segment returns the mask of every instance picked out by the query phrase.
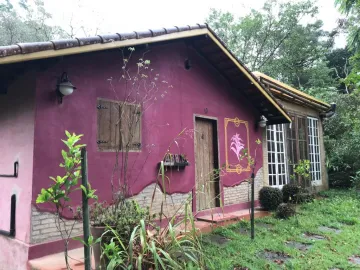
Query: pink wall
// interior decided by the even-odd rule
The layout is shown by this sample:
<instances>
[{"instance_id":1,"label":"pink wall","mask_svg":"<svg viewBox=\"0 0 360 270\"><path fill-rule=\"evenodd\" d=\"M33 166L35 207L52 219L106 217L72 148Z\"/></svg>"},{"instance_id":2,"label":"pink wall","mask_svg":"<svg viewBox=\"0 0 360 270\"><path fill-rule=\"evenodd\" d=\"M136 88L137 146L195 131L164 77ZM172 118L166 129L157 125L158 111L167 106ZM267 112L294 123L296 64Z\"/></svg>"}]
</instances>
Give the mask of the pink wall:
<instances>
[{"instance_id":1,"label":"pink wall","mask_svg":"<svg viewBox=\"0 0 360 270\"><path fill-rule=\"evenodd\" d=\"M261 131L254 131L254 122L259 116L246 99L240 95L235 96L226 80L219 75L207 62L194 51L185 47L182 43L153 47L144 57L151 60L151 67L159 73L161 79L169 82L174 88L162 88L155 104L149 108L143 116L142 123L142 152L130 154L131 181L130 185L131 193L135 195L148 185L156 181L157 165L162 158L168 146L182 129L186 128L190 130L194 129L194 115L199 114L218 118L218 127L220 164L225 164L225 151L224 118L237 118L249 121L250 143L253 156L255 147L254 141L261 136ZM98 152L96 143L97 129L97 114L96 103L98 98L117 99L109 86L108 78L112 77L114 82L120 76L122 58L120 51L108 51L97 53L65 57L62 62L37 76L37 108L35 133L33 203L42 187L48 186L50 182L48 177L63 173L58 166L61 160L60 150L64 147L60 139L64 138L64 130L84 134L83 143L87 144L89 163L89 179L102 200L111 199L110 178L115 160L115 153L107 152ZM195 185L194 144L192 133L188 132L182 139L178 141L179 149L174 145L171 151L186 154L191 165L179 172L175 171L169 174L171 185L167 188L167 192L190 192ZM63 104L58 104L54 96L55 91L56 79L63 71L67 71L71 80L78 88L73 95L64 98ZM245 172L240 175L236 173L227 173L221 179L221 183L226 186L230 186L249 177L249 172ZM193 66L191 70L184 70L184 60L189 56ZM261 146L258 152L258 169L262 166ZM46 210L47 205L39 205L40 209ZM160 95L165 89L167 93L163 97ZM117 93L121 93L121 89L117 89ZM140 58L135 54L134 59ZM208 112L203 111L207 108Z\"/></svg>"},{"instance_id":2,"label":"pink wall","mask_svg":"<svg viewBox=\"0 0 360 270\"><path fill-rule=\"evenodd\" d=\"M35 108L34 97L35 99L35 77L33 73L29 73L19 77L8 90L7 95L0 95L0 174L13 174L13 165L14 161L19 161L19 171L18 178L0 178L1 187L0 190L0 210L1 214L0 223L0 229L8 231L10 222L10 196L15 193L17 198L16 209L16 240L12 240L0 235L0 245L1 249L0 256L0 266L10 258L14 259L14 255L18 250L18 246L24 245L22 249L27 248L25 243L29 243L30 235L30 227L32 184L33 160L34 132ZM10 241L17 242L17 245L9 245ZM20 261L23 256L19 256Z\"/></svg>"}]
</instances>

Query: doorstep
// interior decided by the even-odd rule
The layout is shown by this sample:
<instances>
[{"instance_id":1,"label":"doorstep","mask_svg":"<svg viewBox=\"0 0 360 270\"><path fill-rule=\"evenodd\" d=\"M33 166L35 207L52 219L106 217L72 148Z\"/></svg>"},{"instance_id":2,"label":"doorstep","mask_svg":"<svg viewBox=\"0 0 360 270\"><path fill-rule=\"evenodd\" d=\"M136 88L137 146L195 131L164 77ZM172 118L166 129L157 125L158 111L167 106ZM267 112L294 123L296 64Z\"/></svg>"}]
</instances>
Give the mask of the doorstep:
<instances>
[{"instance_id":1,"label":"doorstep","mask_svg":"<svg viewBox=\"0 0 360 270\"><path fill-rule=\"evenodd\" d=\"M218 227L226 226L240 221L241 220L250 220L250 216L249 209L245 209L241 210L233 211L225 213L216 213L205 215L199 217L195 217L195 221L194 222L195 226L199 233L210 233L214 229ZM263 210L259 208L256 208L254 214L255 218L259 218L271 215L271 213ZM176 229L178 233L185 233L185 226L179 226L181 227Z\"/></svg>"},{"instance_id":2,"label":"doorstep","mask_svg":"<svg viewBox=\"0 0 360 270\"><path fill-rule=\"evenodd\" d=\"M64 252L54 254L35 259L28 261L31 270L67 270L65 262ZM68 251L69 259L69 263L72 270L84 270L84 252L83 248L78 248ZM93 260L92 265L95 265Z\"/></svg>"}]
</instances>

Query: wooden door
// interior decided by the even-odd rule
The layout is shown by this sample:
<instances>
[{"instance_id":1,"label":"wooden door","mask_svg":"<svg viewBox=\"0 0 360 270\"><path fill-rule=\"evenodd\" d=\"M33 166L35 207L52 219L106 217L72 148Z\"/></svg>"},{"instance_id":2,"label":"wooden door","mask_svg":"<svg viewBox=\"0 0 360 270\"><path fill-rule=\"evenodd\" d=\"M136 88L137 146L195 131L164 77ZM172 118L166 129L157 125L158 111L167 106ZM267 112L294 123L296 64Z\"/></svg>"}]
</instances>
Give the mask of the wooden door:
<instances>
[{"instance_id":1,"label":"wooden door","mask_svg":"<svg viewBox=\"0 0 360 270\"><path fill-rule=\"evenodd\" d=\"M218 167L217 162L217 157L215 154L217 150L216 121L196 117L195 122L195 162L196 200L196 210L199 211L217 206L218 177L215 171Z\"/></svg>"}]
</instances>

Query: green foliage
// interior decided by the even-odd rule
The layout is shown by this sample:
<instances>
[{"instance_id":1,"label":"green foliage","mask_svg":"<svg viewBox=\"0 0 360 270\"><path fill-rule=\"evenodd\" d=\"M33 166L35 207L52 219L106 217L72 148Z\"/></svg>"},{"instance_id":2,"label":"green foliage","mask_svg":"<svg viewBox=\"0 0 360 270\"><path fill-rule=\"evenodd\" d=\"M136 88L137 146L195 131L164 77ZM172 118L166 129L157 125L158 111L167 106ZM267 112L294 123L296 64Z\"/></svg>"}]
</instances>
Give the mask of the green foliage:
<instances>
[{"instance_id":1,"label":"green foliage","mask_svg":"<svg viewBox=\"0 0 360 270\"><path fill-rule=\"evenodd\" d=\"M324 129L326 136L324 137L324 141L327 152L327 165L330 170L330 172L343 171L355 172L360 169L360 112L358 108L360 108L360 91L356 90L350 94L339 95L335 101L337 105L336 114L325 122Z\"/></svg>"},{"instance_id":2,"label":"green foliage","mask_svg":"<svg viewBox=\"0 0 360 270\"><path fill-rule=\"evenodd\" d=\"M135 227L139 224L140 220L144 220L149 217L149 209L140 207L138 203L134 200L126 200L120 199L113 204L109 205L104 202L96 202L90 206L89 213L90 211L90 221L92 226L109 226L116 229L118 232L118 237L120 237L122 241L127 242L130 238L130 236Z\"/></svg>"},{"instance_id":3,"label":"green foliage","mask_svg":"<svg viewBox=\"0 0 360 270\"><path fill-rule=\"evenodd\" d=\"M45 10L44 1L40 0L36 0L31 3L27 1L22 0L17 4L13 5L14 1L6 0L4 3L0 4L0 46L14 44L20 42L25 42L46 41L58 38L62 38L69 37L60 27L52 25L49 21L53 16Z\"/></svg>"},{"instance_id":4,"label":"green foliage","mask_svg":"<svg viewBox=\"0 0 360 270\"><path fill-rule=\"evenodd\" d=\"M242 17L236 18L232 13L212 10L207 18L207 22L212 28L227 45L233 53L249 67L251 71L259 70L273 77L300 88L305 87L318 87L326 82L326 88L333 81L330 75L331 70L324 63L326 53L333 44L333 36L322 30L323 24L321 20L315 20L314 18L318 13L318 9L312 1L306 1L282 3L275 0L268 0L260 10L253 10L248 14ZM305 17L312 18L305 23L301 19ZM312 85L315 80L317 85Z\"/></svg>"},{"instance_id":5,"label":"green foliage","mask_svg":"<svg viewBox=\"0 0 360 270\"><path fill-rule=\"evenodd\" d=\"M282 187L283 196L283 201L286 203L291 202L295 202L295 198L298 193L300 192L301 188L301 187L296 184L287 184Z\"/></svg>"},{"instance_id":6,"label":"green foliage","mask_svg":"<svg viewBox=\"0 0 360 270\"><path fill-rule=\"evenodd\" d=\"M255 240L250 239L249 234L239 234L239 227L249 230L250 222L244 221L225 227L217 228L212 232L232 240L225 245L221 246L215 244L207 243L203 249L207 259L206 264L209 270L226 269L234 269L236 265L240 269L240 265L245 269L289 269L316 270L336 268L343 269L356 269L356 265L348 261L348 257L359 253L360 239L360 194L352 190L332 190L320 193L328 197L298 206L298 215L285 220L279 220L275 216L256 219L260 222L273 224L271 230L255 225ZM287 253L293 258L278 265L279 261L268 260L259 255L266 249ZM311 248L304 252L285 244L289 241L293 241L312 244ZM306 232L328 236L327 240L315 241L310 241L302 236ZM341 229L340 233L319 231L319 226L325 226Z\"/></svg>"},{"instance_id":7,"label":"green foliage","mask_svg":"<svg viewBox=\"0 0 360 270\"><path fill-rule=\"evenodd\" d=\"M314 197L314 195L308 192L305 192L303 191L299 193L295 196L295 202L300 204L303 203L308 203L312 201L313 201Z\"/></svg>"},{"instance_id":8,"label":"green foliage","mask_svg":"<svg viewBox=\"0 0 360 270\"><path fill-rule=\"evenodd\" d=\"M298 164L295 165L294 172L298 175L307 179L310 178L310 161L308 160L299 160Z\"/></svg>"},{"instance_id":9,"label":"green foliage","mask_svg":"<svg viewBox=\"0 0 360 270\"><path fill-rule=\"evenodd\" d=\"M266 210L270 210L270 211L274 210L282 203L283 199L283 195L281 190L277 188L269 187L263 187L259 192L259 200L262 207Z\"/></svg>"},{"instance_id":10,"label":"green foliage","mask_svg":"<svg viewBox=\"0 0 360 270\"><path fill-rule=\"evenodd\" d=\"M310 170L310 161L308 160L298 160L300 161L296 164L294 164L294 175L291 175L290 177L292 181L296 184L297 184L297 180L296 182L297 177L299 177L301 182L300 181L302 189L303 188L307 188L311 187Z\"/></svg>"},{"instance_id":11,"label":"green foliage","mask_svg":"<svg viewBox=\"0 0 360 270\"><path fill-rule=\"evenodd\" d=\"M354 176L351 176L351 180L352 186L356 189L360 189L360 170L356 172Z\"/></svg>"},{"instance_id":12,"label":"green foliage","mask_svg":"<svg viewBox=\"0 0 360 270\"><path fill-rule=\"evenodd\" d=\"M287 219L295 215L296 212L295 209L294 205L293 205L289 203L282 203L277 207L276 212L276 217L282 219Z\"/></svg>"},{"instance_id":13,"label":"green foliage","mask_svg":"<svg viewBox=\"0 0 360 270\"><path fill-rule=\"evenodd\" d=\"M102 257L107 261L107 270L118 269L184 269L191 267L190 269L203 269L204 261L201 243L198 238L194 222L191 211L186 212L185 217L176 222L174 217L165 228L157 230L149 230L145 220L141 220L132 232L128 242L123 241L120 229L108 228L104 235L110 238L110 242L104 245ZM182 234L178 235L176 231L178 227L184 226L191 229Z\"/></svg>"},{"instance_id":14,"label":"green foliage","mask_svg":"<svg viewBox=\"0 0 360 270\"><path fill-rule=\"evenodd\" d=\"M66 171L64 176L49 177L54 183L48 188L43 188L37 198L35 202L39 204L44 203L52 203L59 212L66 208L70 206L69 202L71 193L77 190L82 189L88 197L90 199L97 199L97 196L94 194L95 190L91 189L91 186L85 187L80 185L79 181L81 178L81 148L85 146L84 144L77 144L80 140L83 135L76 135L75 133L71 134L67 131L65 131L67 138L66 140L62 140L67 147L67 151L63 150L61 151L63 162L58 165Z\"/></svg>"}]
</instances>

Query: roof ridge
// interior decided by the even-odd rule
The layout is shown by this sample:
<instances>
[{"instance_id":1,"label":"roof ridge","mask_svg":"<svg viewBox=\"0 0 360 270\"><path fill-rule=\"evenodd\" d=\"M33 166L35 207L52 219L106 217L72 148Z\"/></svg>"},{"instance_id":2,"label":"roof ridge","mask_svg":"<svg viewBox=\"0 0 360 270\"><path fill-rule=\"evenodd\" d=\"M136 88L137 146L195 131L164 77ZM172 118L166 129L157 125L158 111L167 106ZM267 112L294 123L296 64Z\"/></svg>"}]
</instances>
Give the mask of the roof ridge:
<instances>
[{"instance_id":1,"label":"roof ridge","mask_svg":"<svg viewBox=\"0 0 360 270\"><path fill-rule=\"evenodd\" d=\"M133 39L140 39L149 37L153 37L170 34L172 33L189 31L199 29L209 28L206 23L201 24L199 23L195 25L178 26L163 28L129 32L110 34L106 34L98 35L87 37L79 37L63 39L58 39L46 41L36 42L21 42L9 45L0 46L0 59L2 58L20 54L26 54L43 51L52 50L58 50L70 48L74 47L78 47L96 44L101 43L103 44L118 41Z\"/></svg>"}]
</instances>

